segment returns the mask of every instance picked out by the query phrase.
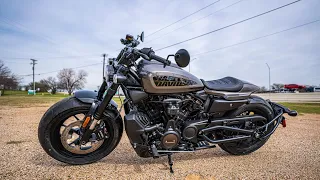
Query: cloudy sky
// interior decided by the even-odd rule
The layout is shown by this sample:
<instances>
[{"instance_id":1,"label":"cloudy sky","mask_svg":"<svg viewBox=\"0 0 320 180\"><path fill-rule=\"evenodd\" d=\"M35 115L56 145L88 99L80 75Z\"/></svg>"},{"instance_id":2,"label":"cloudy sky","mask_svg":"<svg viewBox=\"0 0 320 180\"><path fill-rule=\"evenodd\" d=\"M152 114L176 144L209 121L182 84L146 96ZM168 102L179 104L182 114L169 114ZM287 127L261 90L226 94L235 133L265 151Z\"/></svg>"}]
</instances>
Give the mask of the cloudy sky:
<instances>
[{"instance_id":1,"label":"cloudy sky","mask_svg":"<svg viewBox=\"0 0 320 180\"><path fill-rule=\"evenodd\" d=\"M167 26L218 0L196 0L192 1L180 0L163 0L159 1L143 0L123 0L67 1L59 0L51 1L31 0L27 1L13 0L0 0L0 57L15 74L22 75L32 74L30 58L37 58L36 74L47 73L36 76L36 80L56 75L57 70L96 64L82 69L86 70L89 74L87 80L86 89L94 89L101 84L102 75L101 54L105 53L112 57L116 56L119 51L115 51L123 47L119 40L127 34L137 35L144 31L146 35L145 42L140 47L151 47L158 49L214 30L289 3L295 0L221 0L185 19L154 34L152 33ZM320 21L298 28L254 41L222 49L221 48L284 30L320 19L320 0L302 0L302 1L270 13L245 22L175 46L156 52L156 54L165 57L181 48L187 49L194 60L191 64L191 72L200 78L208 80L231 76L251 82L260 86L268 86L268 69L266 63L271 66L271 83L320 84ZM24 76L21 82L25 84L32 81L32 76ZM217 49L221 49L212 52L199 55L196 54Z\"/></svg>"}]
</instances>

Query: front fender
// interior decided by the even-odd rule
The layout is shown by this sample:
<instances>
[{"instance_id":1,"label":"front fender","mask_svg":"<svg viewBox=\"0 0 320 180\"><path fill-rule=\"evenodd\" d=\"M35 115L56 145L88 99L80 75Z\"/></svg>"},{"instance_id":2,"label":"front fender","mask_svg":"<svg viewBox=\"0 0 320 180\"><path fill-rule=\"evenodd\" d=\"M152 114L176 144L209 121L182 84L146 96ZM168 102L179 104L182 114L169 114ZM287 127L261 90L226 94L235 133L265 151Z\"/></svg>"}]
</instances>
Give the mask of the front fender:
<instances>
[{"instance_id":1,"label":"front fender","mask_svg":"<svg viewBox=\"0 0 320 180\"><path fill-rule=\"evenodd\" d=\"M95 99L97 99L98 92L94 91L86 90L79 90L74 93L74 96L80 101L84 103L88 103L89 104L93 103ZM112 105L117 108L118 108L118 107L117 103L113 100L111 100L110 103Z\"/></svg>"}]
</instances>

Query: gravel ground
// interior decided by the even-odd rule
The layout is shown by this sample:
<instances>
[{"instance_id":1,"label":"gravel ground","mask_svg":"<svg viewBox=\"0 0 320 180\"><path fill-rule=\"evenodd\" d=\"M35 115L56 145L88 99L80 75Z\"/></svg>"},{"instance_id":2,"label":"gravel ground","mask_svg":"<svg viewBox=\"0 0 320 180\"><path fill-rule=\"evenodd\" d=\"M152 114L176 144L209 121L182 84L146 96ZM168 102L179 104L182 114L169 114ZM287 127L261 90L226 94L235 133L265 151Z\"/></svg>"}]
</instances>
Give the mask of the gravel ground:
<instances>
[{"instance_id":1,"label":"gravel ground","mask_svg":"<svg viewBox=\"0 0 320 180\"><path fill-rule=\"evenodd\" d=\"M57 161L48 156L42 149L37 138L37 129L40 118L49 106L22 108L4 107L0 108L0 133L1 137L0 142L1 147L0 152L0 179L320 179L320 115L311 115L307 114L293 118L288 116L287 121L287 128L280 127L265 145L257 151L249 155L243 156L237 156L229 155L219 148L204 150L191 153L177 154L173 155L175 173L173 175L169 173L169 169L167 163L167 158L153 159L144 159L137 156L131 147L125 134L117 148L107 157L96 163L80 166L71 166Z\"/></svg>"}]
</instances>

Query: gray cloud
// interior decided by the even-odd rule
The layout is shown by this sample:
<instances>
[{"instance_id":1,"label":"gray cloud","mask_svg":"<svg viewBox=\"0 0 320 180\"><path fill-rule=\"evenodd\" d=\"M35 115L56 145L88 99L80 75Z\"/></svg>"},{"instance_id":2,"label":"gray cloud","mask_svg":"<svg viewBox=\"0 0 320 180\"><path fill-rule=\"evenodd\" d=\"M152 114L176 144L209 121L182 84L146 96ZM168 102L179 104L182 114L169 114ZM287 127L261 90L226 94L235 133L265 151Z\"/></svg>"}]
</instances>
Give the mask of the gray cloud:
<instances>
[{"instance_id":1,"label":"gray cloud","mask_svg":"<svg viewBox=\"0 0 320 180\"><path fill-rule=\"evenodd\" d=\"M39 73L52 71L68 67L74 67L101 62L100 54L105 53L116 55L115 50L123 47L118 40L128 33L136 35L144 30L147 35L197 10L212 2L208 0L196 1L185 1L181 0L167 1L98 1L17 1L0 1L0 56L16 74L31 74L31 66L27 64L30 59L7 59L3 57L28 57L33 58L88 55L81 58L51 59L40 58L35 70ZM227 76L234 76L262 86L267 86L268 80L268 71L265 63L270 64L272 75L272 82L283 83L320 84L319 74L320 62L319 44L320 40L320 22L311 25L259 40L198 56L191 66L191 72L201 78L210 80ZM320 1L314 0L304 0L293 5L280 10L224 30L157 52L158 55L164 56L174 53L180 48L188 49L191 55L226 46L267 34L285 29L320 18ZM146 45L155 49L210 31L291 2L290 0L271 0L267 1L259 0L245 0L240 3L156 40ZM222 0L214 5L148 38L150 39L158 37L174 29L236 2L238 0ZM102 66L92 66L84 69L89 72L88 82L86 88L96 88L101 82ZM17 28L3 22L3 17L7 18L24 26ZM36 77L37 80L49 76L57 75L53 73ZM31 82L32 77L25 77L23 83Z\"/></svg>"}]
</instances>

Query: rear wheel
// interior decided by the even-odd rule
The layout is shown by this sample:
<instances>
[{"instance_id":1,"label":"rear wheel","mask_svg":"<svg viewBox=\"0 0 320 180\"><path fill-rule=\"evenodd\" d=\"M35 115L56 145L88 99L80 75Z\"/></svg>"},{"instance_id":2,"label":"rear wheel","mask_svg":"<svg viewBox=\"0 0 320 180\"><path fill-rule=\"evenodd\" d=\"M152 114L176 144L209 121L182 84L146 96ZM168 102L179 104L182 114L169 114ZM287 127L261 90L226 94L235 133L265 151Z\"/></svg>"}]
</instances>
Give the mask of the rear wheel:
<instances>
[{"instance_id":1,"label":"rear wheel","mask_svg":"<svg viewBox=\"0 0 320 180\"><path fill-rule=\"evenodd\" d=\"M88 164L99 160L111 153L120 140L122 133L122 125L116 122L114 113L107 111L105 112L109 115L103 117L92 134L88 143L82 146L79 139L80 135L80 127L81 127L83 118L90 108L90 104L86 104L79 101L73 97L66 100L61 101L49 109L40 121L38 132L38 137L41 145L46 152L52 157L60 161L71 164ZM52 115L54 113L57 115Z\"/></svg>"},{"instance_id":2,"label":"rear wheel","mask_svg":"<svg viewBox=\"0 0 320 180\"><path fill-rule=\"evenodd\" d=\"M273 119L274 115L274 114L269 108L262 104L250 104L243 106L234 111L229 114L229 117L237 117L255 115L259 115L264 117L268 120L266 122L244 123L236 126L237 128L248 129L255 129L262 126L266 123L271 121ZM257 150L265 144L268 139L268 138L262 140L254 137L253 137L249 139L236 142L219 144L220 147L225 151L231 154L236 155L243 155L248 154ZM239 135L239 133L229 132L228 132L223 131L218 134L219 138L228 138L233 137ZM272 127L271 125L268 129L270 130Z\"/></svg>"}]
</instances>

